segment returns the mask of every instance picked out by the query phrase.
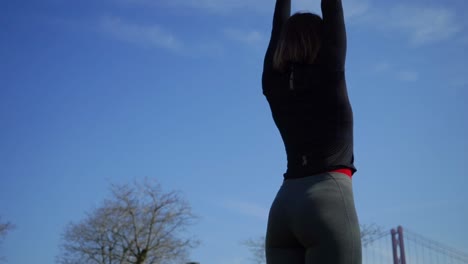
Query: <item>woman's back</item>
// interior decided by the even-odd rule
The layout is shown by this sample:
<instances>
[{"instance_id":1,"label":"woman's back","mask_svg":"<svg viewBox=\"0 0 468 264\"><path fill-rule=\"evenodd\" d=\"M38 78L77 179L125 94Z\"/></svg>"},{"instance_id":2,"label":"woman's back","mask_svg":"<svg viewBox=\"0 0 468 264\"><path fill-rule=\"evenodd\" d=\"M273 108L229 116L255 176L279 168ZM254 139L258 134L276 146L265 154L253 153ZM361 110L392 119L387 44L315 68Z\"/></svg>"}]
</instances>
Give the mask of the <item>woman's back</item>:
<instances>
[{"instance_id":1,"label":"woman's back","mask_svg":"<svg viewBox=\"0 0 468 264\"><path fill-rule=\"evenodd\" d=\"M346 34L341 1L335 0L322 1L323 19L320 48L314 62L310 64L289 63L287 70L282 70L275 66L275 53L283 43L284 34L280 20L284 24L286 11L280 8L288 1L277 1L271 41L265 57L264 69L262 78L263 92L269 102L273 117L284 141L288 159L288 169L284 178L297 178L342 168L348 168L355 172L353 150L353 115L347 92L344 68L346 53Z\"/></svg>"},{"instance_id":2,"label":"woman's back","mask_svg":"<svg viewBox=\"0 0 468 264\"><path fill-rule=\"evenodd\" d=\"M319 67L299 67L294 70L293 90L290 86L290 73L280 74L272 74L264 73L263 86L270 88L270 92L265 93L271 109L273 118L279 130L286 148L288 160L288 169L284 178L298 178L345 167L355 170L353 163L353 116L347 93L344 72L331 72Z\"/></svg>"},{"instance_id":3,"label":"woman's back","mask_svg":"<svg viewBox=\"0 0 468 264\"><path fill-rule=\"evenodd\" d=\"M273 118L283 138L288 158L288 169L284 176L285 180L282 184L270 208L265 245L267 264L313 264L317 263L340 264L361 264L361 248L359 222L355 208L351 176L355 172L353 150L353 115L347 92L345 75L346 35L341 0L322 0L323 20L316 15L299 14L289 18L291 5L291 0L277 0L273 24L272 36L265 58L262 81L263 92L269 103Z\"/></svg>"}]
</instances>

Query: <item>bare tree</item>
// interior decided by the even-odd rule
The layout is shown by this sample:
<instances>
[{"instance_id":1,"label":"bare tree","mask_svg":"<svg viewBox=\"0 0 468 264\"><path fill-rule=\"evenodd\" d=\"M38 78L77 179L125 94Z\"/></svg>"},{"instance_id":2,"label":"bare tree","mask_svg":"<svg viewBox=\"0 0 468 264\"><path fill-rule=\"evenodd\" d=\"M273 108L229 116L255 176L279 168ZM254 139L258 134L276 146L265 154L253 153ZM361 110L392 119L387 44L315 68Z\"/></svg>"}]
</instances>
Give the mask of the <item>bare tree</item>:
<instances>
[{"instance_id":1,"label":"bare tree","mask_svg":"<svg viewBox=\"0 0 468 264\"><path fill-rule=\"evenodd\" d=\"M9 231L11 231L14 227L14 225L9 222L4 222L0 221L0 244L2 243ZM0 256L0 262L1 262L5 260L4 257Z\"/></svg>"},{"instance_id":2,"label":"bare tree","mask_svg":"<svg viewBox=\"0 0 468 264\"><path fill-rule=\"evenodd\" d=\"M251 254L250 260L251 258L252 263L258 264L262 264L266 263L265 248L265 237L263 236L256 239L252 239L252 238L242 242L242 244L248 248Z\"/></svg>"},{"instance_id":3,"label":"bare tree","mask_svg":"<svg viewBox=\"0 0 468 264\"><path fill-rule=\"evenodd\" d=\"M366 247L385 235L389 233L390 232L383 231L383 228L375 224L369 224L371 225L364 224L362 225L361 226L361 237L362 247Z\"/></svg>"},{"instance_id":4,"label":"bare tree","mask_svg":"<svg viewBox=\"0 0 468 264\"><path fill-rule=\"evenodd\" d=\"M250 239L242 242L242 244L246 246L249 250L251 254L252 263L257 264L262 264L266 263L265 248L265 237L262 236L256 239ZM387 234L381 227L374 224L369 225L361 225L360 230L361 228L361 239L363 247L365 247L386 234Z\"/></svg>"},{"instance_id":5,"label":"bare tree","mask_svg":"<svg viewBox=\"0 0 468 264\"><path fill-rule=\"evenodd\" d=\"M195 218L187 201L182 198L178 192L163 193L159 185L147 180L142 184L135 183L131 185L112 185L111 190L111 197L103 202L101 206L88 213L86 218L80 222L69 224L63 235L61 247L62 253L57 258L57 262L63 264L151 264L172 263L184 261L189 250L199 243L194 239L186 236L185 232L187 227L192 224Z\"/></svg>"},{"instance_id":6,"label":"bare tree","mask_svg":"<svg viewBox=\"0 0 468 264\"><path fill-rule=\"evenodd\" d=\"M0 240L4 239L9 231L10 231L15 227L9 222L1 222L0 220Z\"/></svg>"}]
</instances>

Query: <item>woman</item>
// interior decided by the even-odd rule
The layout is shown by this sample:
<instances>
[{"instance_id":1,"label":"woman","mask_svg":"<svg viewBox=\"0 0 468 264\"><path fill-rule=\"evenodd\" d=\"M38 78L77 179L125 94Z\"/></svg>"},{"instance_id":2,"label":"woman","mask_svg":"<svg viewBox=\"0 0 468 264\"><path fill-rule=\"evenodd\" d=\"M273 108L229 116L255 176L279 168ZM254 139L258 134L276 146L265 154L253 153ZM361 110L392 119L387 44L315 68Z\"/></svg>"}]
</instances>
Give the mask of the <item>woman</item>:
<instances>
[{"instance_id":1,"label":"woman","mask_svg":"<svg viewBox=\"0 0 468 264\"><path fill-rule=\"evenodd\" d=\"M288 167L284 177L284 181L270 209L266 240L266 250L267 264L361 264L361 249L359 224L354 204L351 177L355 173L353 149L353 116L347 92L345 77L346 37L343 10L341 0L322 0L321 4L323 19L317 15L309 13L299 13L290 17L291 0L277 0L275 9L271 39L265 57L262 82L263 92L269 103L274 121L278 128L284 142L287 155Z\"/></svg>"}]
</instances>

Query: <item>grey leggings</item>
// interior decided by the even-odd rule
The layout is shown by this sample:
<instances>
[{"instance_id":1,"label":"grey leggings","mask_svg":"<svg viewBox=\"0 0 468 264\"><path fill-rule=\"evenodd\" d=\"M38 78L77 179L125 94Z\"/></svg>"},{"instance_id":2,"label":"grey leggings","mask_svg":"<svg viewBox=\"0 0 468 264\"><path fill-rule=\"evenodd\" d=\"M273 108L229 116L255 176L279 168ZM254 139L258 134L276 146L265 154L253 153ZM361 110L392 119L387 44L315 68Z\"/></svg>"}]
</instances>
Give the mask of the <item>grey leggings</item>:
<instances>
[{"instance_id":1,"label":"grey leggings","mask_svg":"<svg viewBox=\"0 0 468 264\"><path fill-rule=\"evenodd\" d=\"M351 178L343 174L334 172L316 175L304 178L286 180L281 187L271 207L269 216L266 239L266 250L267 264L361 264L361 252L360 229L354 203Z\"/></svg>"}]
</instances>

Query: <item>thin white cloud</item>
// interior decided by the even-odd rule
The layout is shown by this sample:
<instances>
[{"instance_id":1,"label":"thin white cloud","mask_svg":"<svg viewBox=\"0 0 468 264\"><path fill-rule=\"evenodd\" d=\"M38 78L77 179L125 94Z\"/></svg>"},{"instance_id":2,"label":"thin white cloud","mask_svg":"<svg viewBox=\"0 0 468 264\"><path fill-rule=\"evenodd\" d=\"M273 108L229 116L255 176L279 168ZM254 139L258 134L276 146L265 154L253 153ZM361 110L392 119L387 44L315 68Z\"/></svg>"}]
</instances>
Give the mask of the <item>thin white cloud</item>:
<instances>
[{"instance_id":1,"label":"thin white cloud","mask_svg":"<svg viewBox=\"0 0 468 264\"><path fill-rule=\"evenodd\" d=\"M347 0L343 1L343 5L344 13L347 19L353 19L361 16L367 13L370 9L370 5L368 0ZM306 10L311 11L316 13L320 13L320 1L300 0L296 0L298 1L293 1L293 8L301 10Z\"/></svg>"},{"instance_id":2,"label":"thin white cloud","mask_svg":"<svg viewBox=\"0 0 468 264\"><path fill-rule=\"evenodd\" d=\"M384 74L395 77L393 78L400 81L410 82L414 82L419 80L420 78L419 73L413 70L405 69L398 69L388 62L381 62L372 66L373 71L378 74Z\"/></svg>"},{"instance_id":3,"label":"thin white cloud","mask_svg":"<svg viewBox=\"0 0 468 264\"><path fill-rule=\"evenodd\" d=\"M347 1L343 3L345 15L347 19L351 19L363 16L369 12L371 8L369 2L367 1L360 1L357 0L353 1Z\"/></svg>"},{"instance_id":4,"label":"thin white cloud","mask_svg":"<svg viewBox=\"0 0 468 264\"><path fill-rule=\"evenodd\" d=\"M412 45L417 46L434 43L452 38L462 31L462 26L455 10L444 7L419 6L415 4L398 5L390 6L380 6L372 5L369 0L348 0L343 2L346 17L350 23L362 21L361 26L369 25L373 28L402 34L406 36ZM178 8L195 9L199 12L205 12L214 15L221 15L232 14L238 11L250 11L263 14L272 14L274 7L274 1L266 0L258 0L254 1L248 0L116 0L127 4L158 8ZM319 13L320 7L320 1L301 0L293 1L293 12L300 10L310 11ZM235 37L240 38L236 32L229 32ZM251 34L249 38L254 38L259 37Z\"/></svg>"},{"instance_id":5,"label":"thin white cloud","mask_svg":"<svg viewBox=\"0 0 468 264\"><path fill-rule=\"evenodd\" d=\"M276 1L266 0L258 0L254 1L250 0L115 0L121 3L157 7L184 8L197 9L216 14L226 14L241 10L247 10L262 13L272 13ZM345 13L348 18L355 17L363 14L369 10L369 0L348 0L343 3L345 9ZM320 1L298 0L293 2L293 13L297 10L309 10L317 13L320 9Z\"/></svg>"},{"instance_id":6,"label":"thin white cloud","mask_svg":"<svg viewBox=\"0 0 468 264\"><path fill-rule=\"evenodd\" d=\"M225 31L224 29L224 34L230 39L248 45L257 45L261 43L265 40L265 37L259 31L253 30L248 30L230 29L226 29Z\"/></svg>"},{"instance_id":7,"label":"thin white cloud","mask_svg":"<svg viewBox=\"0 0 468 264\"><path fill-rule=\"evenodd\" d=\"M408 214L406 215L417 214L423 212L433 211L433 212L451 205L453 205L453 202L447 199L443 199L441 200L414 201L409 203L403 204L396 204L395 206L391 207L380 208L381 210L375 212L376 214L383 215L389 215Z\"/></svg>"},{"instance_id":8,"label":"thin white cloud","mask_svg":"<svg viewBox=\"0 0 468 264\"><path fill-rule=\"evenodd\" d=\"M461 77L457 79L456 79L452 81L451 80L451 85L457 88L468 88L468 79L467 81L466 77ZM464 76L468 76L468 75L464 75Z\"/></svg>"},{"instance_id":9,"label":"thin white cloud","mask_svg":"<svg viewBox=\"0 0 468 264\"><path fill-rule=\"evenodd\" d=\"M468 46L468 36L466 35L461 39L461 43L463 44L467 44Z\"/></svg>"},{"instance_id":10,"label":"thin white cloud","mask_svg":"<svg viewBox=\"0 0 468 264\"><path fill-rule=\"evenodd\" d=\"M419 75L417 72L408 70L401 70L403 71L399 71L396 76L397 76L397 79L401 81L412 82L418 81L419 79Z\"/></svg>"},{"instance_id":11,"label":"thin white cloud","mask_svg":"<svg viewBox=\"0 0 468 264\"><path fill-rule=\"evenodd\" d=\"M125 21L116 17L104 17L100 20L99 25L100 29L104 32L111 35L119 40L134 43L140 45L151 47L162 48L174 51L181 51L183 45L181 41L179 40L172 34L158 25L141 25Z\"/></svg>"},{"instance_id":12,"label":"thin white cloud","mask_svg":"<svg viewBox=\"0 0 468 264\"><path fill-rule=\"evenodd\" d=\"M388 11L382 9L373 11L367 18L367 24L384 31L388 31L402 34L406 36L410 45L419 46L435 43L456 37L458 33L462 32L462 27L456 15L455 11L448 8L438 7L430 7L411 5L401 5L390 8Z\"/></svg>"},{"instance_id":13,"label":"thin white cloud","mask_svg":"<svg viewBox=\"0 0 468 264\"><path fill-rule=\"evenodd\" d=\"M259 0L255 1L245 0L117 0L122 3L131 4L159 7L182 8L186 8L202 10L212 13L220 13L222 14L232 12L232 11L241 9L244 10L263 11L267 10L268 5L272 3L268 0Z\"/></svg>"},{"instance_id":14,"label":"thin white cloud","mask_svg":"<svg viewBox=\"0 0 468 264\"><path fill-rule=\"evenodd\" d=\"M381 62L377 64L373 67L375 72L381 73L383 72L387 72L391 69L391 65L387 62Z\"/></svg>"},{"instance_id":15,"label":"thin white cloud","mask_svg":"<svg viewBox=\"0 0 468 264\"><path fill-rule=\"evenodd\" d=\"M408 6L400 6L392 10L390 22L395 27L409 34L410 42L415 45L419 45L431 43L451 38L461 31L461 26L458 24L455 12L449 9L445 8L422 7Z\"/></svg>"},{"instance_id":16,"label":"thin white cloud","mask_svg":"<svg viewBox=\"0 0 468 264\"><path fill-rule=\"evenodd\" d=\"M224 206L229 209L237 212L244 215L254 217L261 220L267 220L269 211L269 209L260 205L249 202L237 201L227 201Z\"/></svg>"}]
</instances>

